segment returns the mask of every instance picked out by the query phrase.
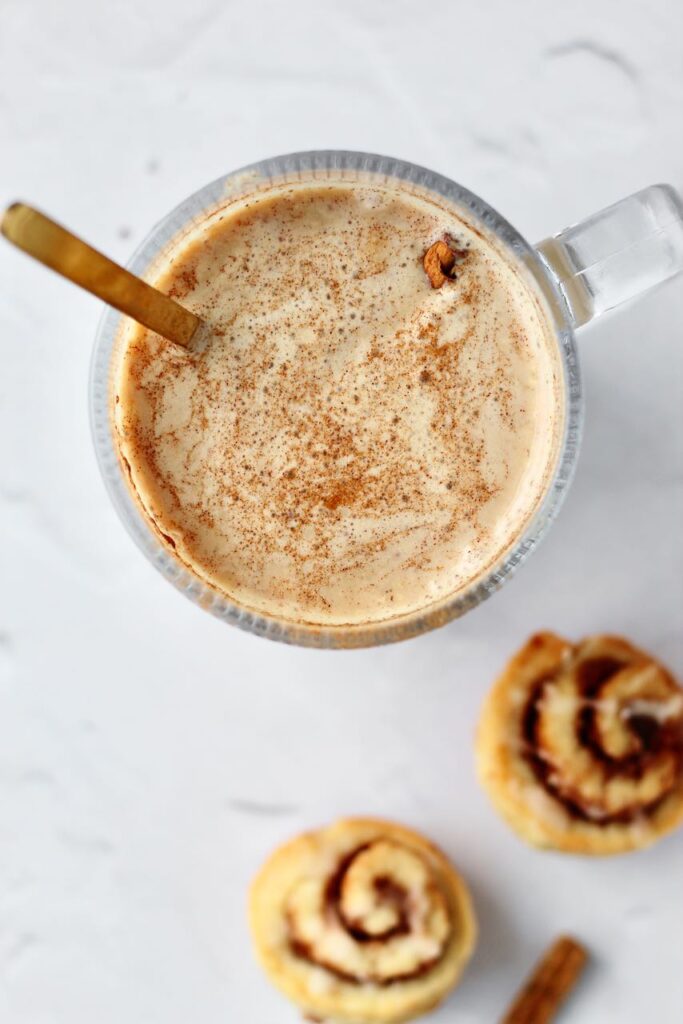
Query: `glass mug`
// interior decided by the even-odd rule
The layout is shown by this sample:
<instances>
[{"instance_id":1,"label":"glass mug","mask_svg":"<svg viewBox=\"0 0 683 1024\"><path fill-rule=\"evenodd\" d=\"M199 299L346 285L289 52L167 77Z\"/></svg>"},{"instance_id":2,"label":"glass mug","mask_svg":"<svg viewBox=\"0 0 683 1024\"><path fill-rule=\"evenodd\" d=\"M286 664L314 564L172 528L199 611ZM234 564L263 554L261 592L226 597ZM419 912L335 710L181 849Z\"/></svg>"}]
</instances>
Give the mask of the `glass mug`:
<instances>
[{"instance_id":1,"label":"glass mug","mask_svg":"<svg viewBox=\"0 0 683 1024\"><path fill-rule=\"evenodd\" d=\"M559 511L572 478L581 436L583 401L574 331L601 313L644 292L683 269L683 201L671 186L654 184L534 247L482 199L449 179L418 166L390 158L354 152L322 151L287 155L252 164L207 185L175 208L147 237L128 264L130 271L144 278L170 245L219 207L269 185L308 179L406 183L414 191L439 195L462 209L473 223L493 235L535 291L541 295L555 331L563 377L565 421L555 472L528 527L491 569L456 594L407 615L368 624L321 626L286 621L237 605L203 581L162 545L128 486L117 451L113 427L113 374L117 342L126 318L111 308L105 311L96 334L90 377L90 414L97 457L109 495L133 539L162 574L192 600L221 619L259 635L300 645L333 648L361 647L401 640L440 626L470 610L502 586L536 546Z\"/></svg>"}]
</instances>

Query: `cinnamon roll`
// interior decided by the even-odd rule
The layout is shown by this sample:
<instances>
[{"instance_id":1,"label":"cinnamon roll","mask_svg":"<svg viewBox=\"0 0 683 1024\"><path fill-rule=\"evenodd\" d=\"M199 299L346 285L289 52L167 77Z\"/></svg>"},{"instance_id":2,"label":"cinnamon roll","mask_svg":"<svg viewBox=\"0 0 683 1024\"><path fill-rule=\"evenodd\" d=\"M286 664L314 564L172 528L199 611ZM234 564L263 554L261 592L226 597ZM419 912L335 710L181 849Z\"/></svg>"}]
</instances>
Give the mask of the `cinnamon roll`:
<instances>
[{"instance_id":1,"label":"cinnamon roll","mask_svg":"<svg viewBox=\"0 0 683 1024\"><path fill-rule=\"evenodd\" d=\"M475 919L465 884L443 854L419 834L395 824L369 819L342 820L329 827L300 836L277 850L267 861L253 883L250 898L250 922L257 955L270 980L311 1018L337 1024L384 1024L407 1021L437 1005L455 985L475 945Z\"/></svg>"},{"instance_id":2,"label":"cinnamon roll","mask_svg":"<svg viewBox=\"0 0 683 1024\"><path fill-rule=\"evenodd\" d=\"M551 633L539 633L515 655L487 698L480 724L477 744L478 776L498 810L521 836L533 844L576 853L611 854L648 846L683 822L683 691L664 667L622 638L598 635L574 645Z\"/></svg>"}]
</instances>

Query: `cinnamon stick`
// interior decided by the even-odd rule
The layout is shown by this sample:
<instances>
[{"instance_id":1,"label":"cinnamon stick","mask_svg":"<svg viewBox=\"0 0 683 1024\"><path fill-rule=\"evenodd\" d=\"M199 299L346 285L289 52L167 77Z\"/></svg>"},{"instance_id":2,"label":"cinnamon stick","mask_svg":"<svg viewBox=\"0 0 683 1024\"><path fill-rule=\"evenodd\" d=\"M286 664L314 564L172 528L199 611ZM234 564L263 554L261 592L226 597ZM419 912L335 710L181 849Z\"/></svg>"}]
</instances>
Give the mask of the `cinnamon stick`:
<instances>
[{"instance_id":1,"label":"cinnamon stick","mask_svg":"<svg viewBox=\"0 0 683 1024\"><path fill-rule=\"evenodd\" d=\"M577 980L586 963L588 955L586 949L571 937L563 936L555 941L542 957L521 989L507 1012L501 1020L500 1024L547 1024L554 1019L557 1012Z\"/></svg>"}]
</instances>

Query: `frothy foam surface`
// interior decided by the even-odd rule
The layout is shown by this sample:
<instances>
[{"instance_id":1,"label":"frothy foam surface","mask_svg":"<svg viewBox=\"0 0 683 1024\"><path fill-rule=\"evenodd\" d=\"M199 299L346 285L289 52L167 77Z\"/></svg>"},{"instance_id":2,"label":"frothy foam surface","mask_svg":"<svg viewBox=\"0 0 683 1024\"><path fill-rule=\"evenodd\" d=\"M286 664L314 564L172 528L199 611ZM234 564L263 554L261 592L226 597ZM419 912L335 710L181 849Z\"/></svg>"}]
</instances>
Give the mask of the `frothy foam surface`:
<instances>
[{"instance_id":1,"label":"frothy foam surface","mask_svg":"<svg viewBox=\"0 0 683 1024\"><path fill-rule=\"evenodd\" d=\"M539 302L507 259L454 209L400 187L339 181L282 186L224 207L176 245L155 272L153 282L203 317L208 332L186 352L135 324L121 341L116 386L115 423L120 451L138 500L164 541L197 575L237 603L290 620L323 625L366 623L413 612L460 591L494 564L519 536L543 495L556 460L563 414L555 343ZM421 262L426 249L446 234L465 252L455 268L456 279L432 289Z\"/></svg>"}]
</instances>

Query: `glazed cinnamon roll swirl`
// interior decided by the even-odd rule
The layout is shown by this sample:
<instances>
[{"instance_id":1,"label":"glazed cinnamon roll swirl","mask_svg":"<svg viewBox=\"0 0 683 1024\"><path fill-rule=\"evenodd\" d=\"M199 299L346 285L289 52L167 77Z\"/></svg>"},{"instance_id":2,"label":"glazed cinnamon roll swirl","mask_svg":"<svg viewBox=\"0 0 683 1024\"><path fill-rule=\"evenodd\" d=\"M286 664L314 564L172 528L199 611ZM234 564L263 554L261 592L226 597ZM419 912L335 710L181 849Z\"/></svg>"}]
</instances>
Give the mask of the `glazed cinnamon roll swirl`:
<instances>
[{"instance_id":1,"label":"glazed cinnamon roll swirl","mask_svg":"<svg viewBox=\"0 0 683 1024\"><path fill-rule=\"evenodd\" d=\"M326 1021L371 1024L408 1021L438 1004L455 985L474 947L475 923L467 887L442 853L421 836L396 824L367 819L343 820L325 829L300 836L276 851L264 865L251 888L250 922L258 958L273 983L309 1016Z\"/></svg>"},{"instance_id":2,"label":"glazed cinnamon roll swirl","mask_svg":"<svg viewBox=\"0 0 683 1024\"><path fill-rule=\"evenodd\" d=\"M511 661L487 699L480 724L477 746L479 777L495 805L520 836L535 844L578 853L611 854L647 846L683 822L683 691L663 666L621 638L597 635L574 646L551 633L536 634Z\"/></svg>"}]
</instances>

